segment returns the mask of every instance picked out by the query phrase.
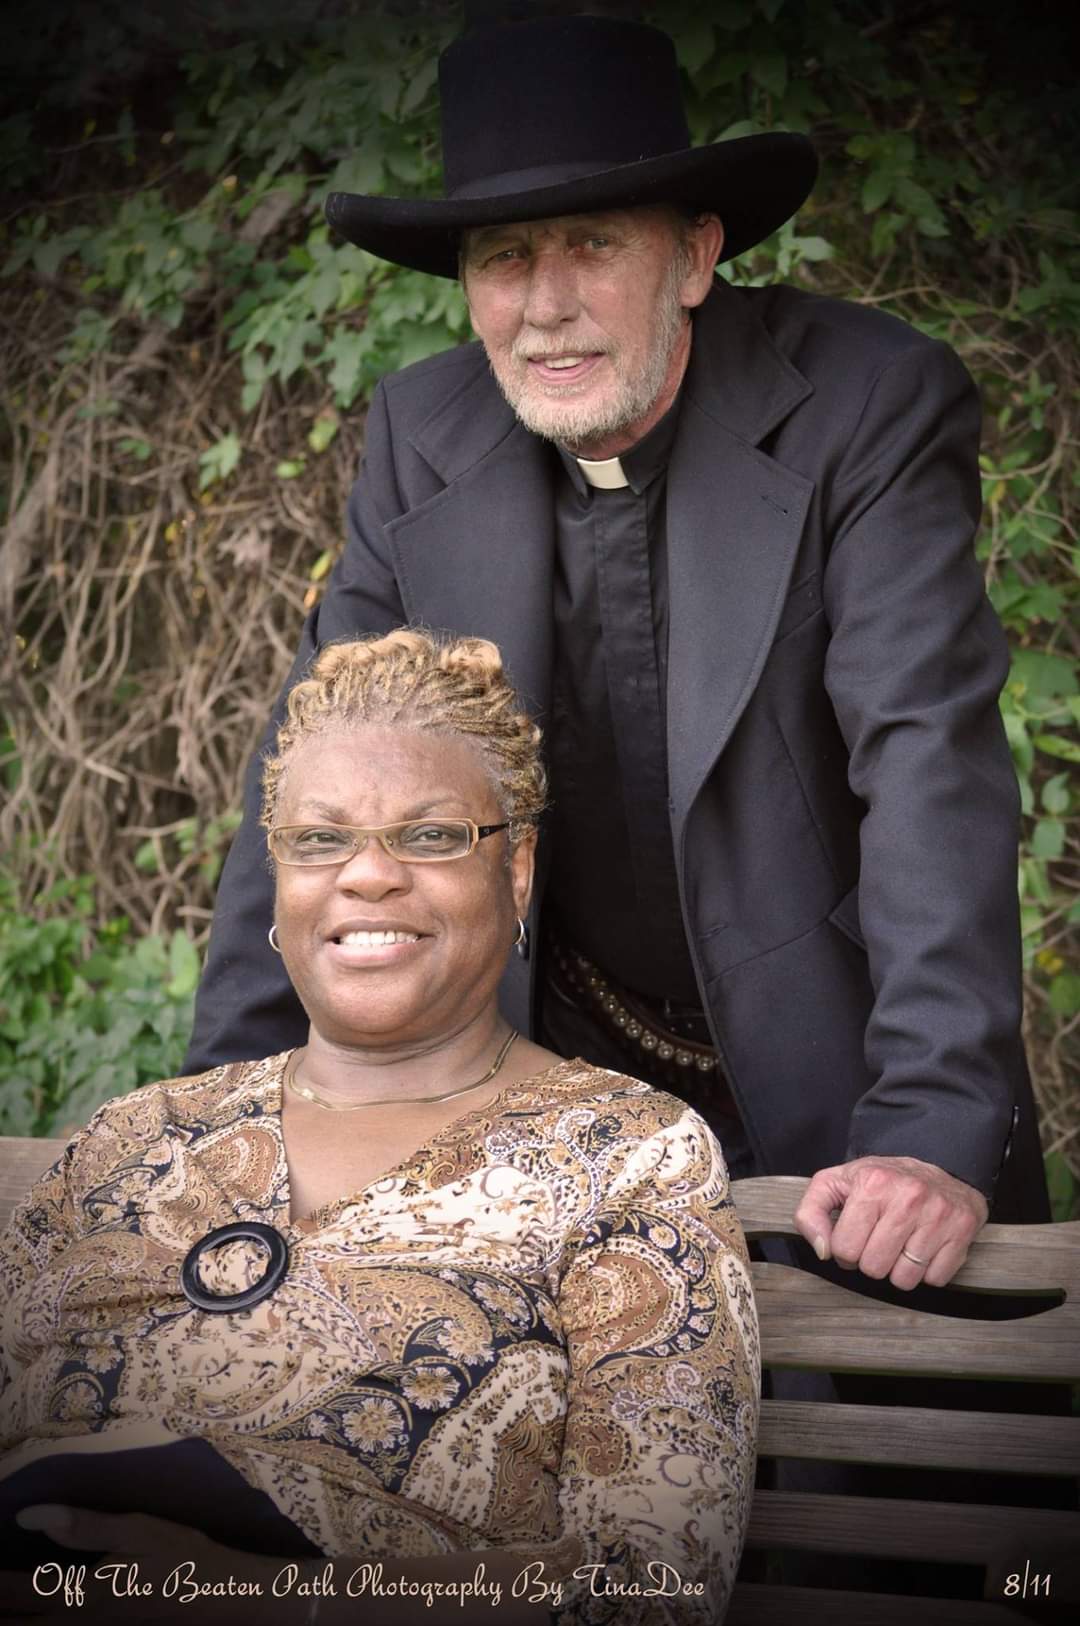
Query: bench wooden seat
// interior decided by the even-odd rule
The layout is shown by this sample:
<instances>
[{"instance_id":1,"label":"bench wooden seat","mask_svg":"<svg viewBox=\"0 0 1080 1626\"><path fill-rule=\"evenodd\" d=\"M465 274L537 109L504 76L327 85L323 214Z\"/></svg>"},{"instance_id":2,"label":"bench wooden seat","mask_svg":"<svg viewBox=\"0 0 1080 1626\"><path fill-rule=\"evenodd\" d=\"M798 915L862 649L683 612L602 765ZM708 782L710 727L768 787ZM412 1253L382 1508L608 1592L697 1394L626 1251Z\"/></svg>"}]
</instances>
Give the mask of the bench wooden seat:
<instances>
[{"instance_id":1,"label":"bench wooden seat","mask_svg":"<svg viewBox=\"0 0 1080 1626\"><path fill-rule=\"evenodd\" d=\"M917 1560L932 1578L935 1562L980 1565L986 1577L986 1600L898 1597L863 1591L739 1582L727 1619L731 1626L1000 1626L1025 1618L1049 1621L1080 1619L1080 1514L1057 1510L934 1501L933 1469L946 1468L1080 1478L1080 1417L1050 1417L898 1407L764 1400L758 1449L765 1456L912 1466L928 1469L926 1500L757 1491L747 1541L748 1551L784 1549ZM877 1302L791 1266L755 1262L753 1269L765 1367L1049 1382L1080 1381L1080 1223L1035 1226L986 1225L954 1285L972 1290L1060 1299L1053 1307L1013 1321L962 1320ZM734 1196L748 1239L794 1235L793 1214L807 1182L801 1178L773 1177L736 1182ZM62 1141L0 1139L0 1225L31 1183L62 1151ZM1021 1576L1030 1595L1019 1596Z\"/></svg>"}]
</instances>

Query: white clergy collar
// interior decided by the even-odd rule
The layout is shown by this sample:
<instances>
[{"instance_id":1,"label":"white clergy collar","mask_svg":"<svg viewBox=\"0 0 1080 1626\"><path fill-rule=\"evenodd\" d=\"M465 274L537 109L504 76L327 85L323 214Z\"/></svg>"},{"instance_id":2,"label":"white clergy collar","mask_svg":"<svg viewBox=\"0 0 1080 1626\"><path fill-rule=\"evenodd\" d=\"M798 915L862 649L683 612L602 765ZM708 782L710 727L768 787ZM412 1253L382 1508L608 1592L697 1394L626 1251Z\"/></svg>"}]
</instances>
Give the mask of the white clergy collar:
<instances>
[{"instance_id":1,"label":"white clergy collar","mask_svg":"<svg viewBox=\"0 0 1080 1626\"><path fill-rule=\"evenodd\" d=\"M587 484L595 488L610 490L627 487L630 483L623 469L619 457L614 457L604 460L575 459Z\"/></svg>"}]
</instances>

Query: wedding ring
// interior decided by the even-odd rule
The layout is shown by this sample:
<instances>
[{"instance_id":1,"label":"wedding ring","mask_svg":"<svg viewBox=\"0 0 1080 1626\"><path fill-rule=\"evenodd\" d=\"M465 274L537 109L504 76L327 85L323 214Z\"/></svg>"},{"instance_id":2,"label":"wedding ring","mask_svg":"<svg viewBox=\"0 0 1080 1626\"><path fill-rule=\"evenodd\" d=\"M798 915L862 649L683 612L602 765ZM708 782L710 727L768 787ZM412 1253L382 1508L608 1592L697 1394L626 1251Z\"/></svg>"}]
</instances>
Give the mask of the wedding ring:
<instances>
[{"instance_id":1,"label":"wedding ring","mask_svg":"<svg viewBox=\"0 0 1080 1626\"><path fill-rule=\"evenodd\" d=\"M901 1254L911 1262L924 1267L928 1262L927 1260L911 1253L907 1248L902 1246L901 1250Z\"/></svg>"}]
</instances>

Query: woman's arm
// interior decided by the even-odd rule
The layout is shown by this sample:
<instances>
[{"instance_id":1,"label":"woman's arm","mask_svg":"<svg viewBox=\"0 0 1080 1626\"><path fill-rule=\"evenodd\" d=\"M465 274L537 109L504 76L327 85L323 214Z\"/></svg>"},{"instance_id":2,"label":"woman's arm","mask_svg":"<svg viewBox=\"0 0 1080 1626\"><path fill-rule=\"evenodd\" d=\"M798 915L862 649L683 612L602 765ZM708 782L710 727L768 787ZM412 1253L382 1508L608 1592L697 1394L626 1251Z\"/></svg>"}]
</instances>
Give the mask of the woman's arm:
<instances>
[{"instance_id":1,"label":"woman's arm","mask_svg":"<svg viewBox=\"0 0 1080 1626\"><path fill-rule=\"evenodd\" d=\"M681 1119L642 1142L579 1238L558 1297L573 1370L560 1480L564 1530L578 1534L588 1548L566 1604L567 1619L591 1625L617 1617L620 1626L720 1622L726 1609L745 1533L754 1479L760 1375L758 1332L744 1239L730 1195L720 1147L702 1120L688 1109Z\"/></svg>"},{"instance_id":2,"label":"woman's arm","mask_svg":"<svg viewBox=\"0 0 1080 1626\"><path fill-rule=\"evenodd\" d=\"M10 1431L5 1404L6 1394L19 1372L28 1364L30 1330L27 1325L26 1291L77 1234L77 1217L71 1182L72 1163L90 1131L89 1125L77 1132L56 1162L38 1178L17 1205L0 1240L0 1452ZM51 1306L39 1299L35 1302L36 1322L32 1333L36 1347L47 1335L46 1322Z\"/></svg>"}]
</instances>

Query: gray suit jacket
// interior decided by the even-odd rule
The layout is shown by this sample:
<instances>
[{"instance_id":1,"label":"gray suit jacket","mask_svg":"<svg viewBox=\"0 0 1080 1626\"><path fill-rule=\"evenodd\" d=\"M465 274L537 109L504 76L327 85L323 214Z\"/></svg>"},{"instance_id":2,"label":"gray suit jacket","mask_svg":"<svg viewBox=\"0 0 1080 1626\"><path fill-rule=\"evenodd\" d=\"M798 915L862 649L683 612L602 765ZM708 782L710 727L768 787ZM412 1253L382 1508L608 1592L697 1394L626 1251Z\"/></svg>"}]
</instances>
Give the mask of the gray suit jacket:
<instances>
[{"instance_id":1,"label":"gray suit jacket","mask_svg":"<svg viewBox=\"0 0 1080 1626\"><path fill-rule=\"evenodd\" d=\"M1017 788L996 704L1008 656L971 547L979 512L977 395L954 353L889 316L782 287L739 291L720 283L698 314L668 486L670 637L667 707L671 825L690 949L724 1063L763 1168L803 1173L858 1153L909 1154L938 1164L990 1193L1019 1107L1012 1159L997 1189L996 1216L1041 1217L1041 1162L1019 1036L1020 972L1016 890ZM320 643L410 622L494 639L527 703L543 723L551 685L553 512L549 453L504 404L475 344L413 366L380 384L369 414L364 468L349 503L349 541L322 603L309 620L291 683ZM300 1041L304 1022L265 939L272 893L256 823L254 768L245 819L224 871L190 1059L192 1069ZM503 987L507 1014L524 1028L530 1021L530 967L515 959Z\"/></svg>"}]
</instances>

